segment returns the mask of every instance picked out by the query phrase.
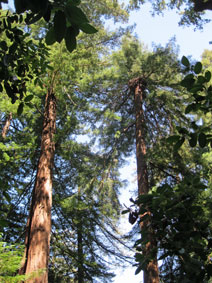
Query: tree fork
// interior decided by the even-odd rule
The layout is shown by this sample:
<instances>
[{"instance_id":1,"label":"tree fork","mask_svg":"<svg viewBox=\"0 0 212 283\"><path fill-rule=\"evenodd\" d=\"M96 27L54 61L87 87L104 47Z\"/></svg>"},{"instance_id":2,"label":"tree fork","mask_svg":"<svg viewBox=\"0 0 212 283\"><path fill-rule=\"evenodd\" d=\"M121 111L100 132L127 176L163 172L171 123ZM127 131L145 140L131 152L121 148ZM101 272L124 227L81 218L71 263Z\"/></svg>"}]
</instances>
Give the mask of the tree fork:
<instances>
[{"instance_id":1,"label":"tree fork","mask_svg":"<svg viewBox=\"0 0 212 283\"><path fill-rule=\"evenodd\" d=\"M148 176L148 172L146 160L146 144L145 140L146 132L146 126L143 107L143 102L145 98L146 81L142 77L138 77L129 81L129 87L131 91L134 95L134 99L136 124L136 149L137 171L138 195L147 194L149 191ZM143 283L159 283L159 273L157 260L156 258L149 262L144 273L144 278ZM144 254L148 256L151 253L152 249L156 248L157 246L152 236L151 236L153 231L149 231L149 241L146 245L144 252ZM147 222L141 222L140 225L141 230L147 226Z\"/></svg>"},{"instance_id":2,"label":"tree fork","mask_svg":"<svg viewBox=\"0 0 212 283\"><path fill-rule=\"evenodd\" d=\"M27 280L28 283L48 283L48 265L50 245L51 223L52 192L52 171L54 160L55 147L54 136L56 129L56 99L52 87L50 87L47 92L45 100L45 105L43 125L41 141L41 152L37 167L37 174L32 196L31 206L26 228L25 247L25 255L22 262L22 267L19 272L19 274L24 274L28 275L32 274L32 279Z\"/></svg>"}]
</instances>

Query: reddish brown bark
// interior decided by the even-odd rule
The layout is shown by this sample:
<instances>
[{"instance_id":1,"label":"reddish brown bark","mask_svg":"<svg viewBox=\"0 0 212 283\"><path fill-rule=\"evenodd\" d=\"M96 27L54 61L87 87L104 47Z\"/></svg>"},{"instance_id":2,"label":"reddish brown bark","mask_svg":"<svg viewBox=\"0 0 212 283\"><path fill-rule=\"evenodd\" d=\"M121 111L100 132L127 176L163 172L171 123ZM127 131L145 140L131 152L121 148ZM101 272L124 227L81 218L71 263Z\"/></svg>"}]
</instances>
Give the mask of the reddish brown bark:
<instances>
[{"instance_id":1,"label":"reddish brown bark","mask_svg":"<svg viewBox=\"0 0 212 283\"><path fill-rule=\"evenodd\" d=\"M131 90L134 94L134 100L136 120L136 149L137 171L138 195L146 194L149 190L148 177L148 172L146 158L146 144L145 140L146 132L146 126L143 107L143 101L145 97L145 93L146 83L142 78L138 77L138 78L133 79L129 82L129 86ZM157 259L153 259L147 266L147 268L144 272L144 278L143 283L159 283L159 272L158 268ZM153 231L149 230L149 241L146 246L144 252L145 256L146 255L150 254L151 250L155 248L156 244L151 235ZM140 225L141 230L145 228L145 225L150 224L146 222L141 222Z\"/></svg>"},{"instance_id":2,"label":"reddish brown bark","mask_svg":"<svg viewBox=\"0 0 212 283\"><path fill-rule=\"evenodd\" d=\"M26 246L25 251L25 255L22 267L19 273L28 275L34 272L38 272L35 278L26 281L32 283L44 283L48 282L48 264L50 244L51 224L52 191L52 172L55 148L54 137L56 129L56 100L52 89L49 89L46 95L43 126L41 142L41 152L37 168L37 172L35 184L32 197L30 212L27 224L25 243Z\"/></svg>"},{"instance_id":3,"label":"reddish brown bark","mask_svg":"<svg viewBox=\"0 0 212 283\"><path fill-rule=\"evenodd\" d=\"M12 114L11 111L6 119L4 126L2 130L2 138L5 139L7 134L9 130L10 125L12 118Z\"/></svg>"}]
</instances>

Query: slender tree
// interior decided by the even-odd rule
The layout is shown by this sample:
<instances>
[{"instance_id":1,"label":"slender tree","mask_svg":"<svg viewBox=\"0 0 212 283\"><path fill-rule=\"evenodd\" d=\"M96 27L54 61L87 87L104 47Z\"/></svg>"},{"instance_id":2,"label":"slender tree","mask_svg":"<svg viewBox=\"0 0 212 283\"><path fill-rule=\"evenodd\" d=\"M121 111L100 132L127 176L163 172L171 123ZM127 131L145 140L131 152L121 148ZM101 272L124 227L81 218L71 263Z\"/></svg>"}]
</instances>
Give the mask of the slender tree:
<instances>
[{"instance_id":1,"label":"slender tree","mask_svg":"<svg viewBox=\"0 0 212 283\"><path fill-rule=\"evenodd\" d=\"M146 81L142 77L138 77L129 81L130 91L134 94L135 114L135 124L136 132L135 136L136 144L136 150L137 172L138 192L138 196L149 193L148 171L146 157L146 141L145 139L147 127L144 114L143 105L145 97ZM157 244L151 234L154 231L149 231L149 241L146 245L144 252L145 257L149 257L150 251L155 250L156 252L155 256L148 264L144 272L144 278L143 283L159 283L159 272L157 260ZM140 224L141 232L145 226L149 225L149 221L141 220ZM148 211L145 213L149 213Z\"/></svg>"}]
</instances>

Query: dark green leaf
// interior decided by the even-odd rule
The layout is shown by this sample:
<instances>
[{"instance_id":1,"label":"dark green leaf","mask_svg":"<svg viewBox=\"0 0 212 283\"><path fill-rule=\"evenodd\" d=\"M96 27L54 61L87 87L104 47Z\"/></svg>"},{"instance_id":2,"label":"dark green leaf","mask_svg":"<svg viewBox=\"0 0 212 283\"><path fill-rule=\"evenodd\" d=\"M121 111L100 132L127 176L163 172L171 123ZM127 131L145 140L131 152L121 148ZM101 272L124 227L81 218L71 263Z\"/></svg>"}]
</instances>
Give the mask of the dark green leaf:
<instances>
[{"instance_id":1,"label":"dark green leaf","mask_svg":"<svg viewBox=\"0 0 212 283\"><path fill-rule=\"evenodd\" d=\"M13 98L15 96L13 91L10 85L6 82L4 82L4 86L8 96L11 98Z\"/></svg>"},{"instance_id":2,"label":"dark green leaf","mask_svg":"<svg viewBox=\"0 0 212 283\"><path fill-rule=\"evenodd\" d=\"M82 31L87 34L92 34L97 32L97 29L96 29L91 25L87 23L81 23L83 24L79 24L81 25L79 26Z\"/></svg>"},{"instance_id":3,"label":"dark green leaf","mask_svg":"<svg viewBox=\"0 0 212 283\"><path fill-rule=\"evenodd\" d=\"M11 201L11 197L10 196L7 192L3 192L3 194L7 201L10 202Z\"/></svg>"},{"instance_id":4,"label":"dark green leaf","mask_svg":"<svg viewBox=\"0 0 212 283\"><path fill-rule=\"evenodd\" d=\"M4 91L3 90L2 84L0 82L0 92Z\"/></svg>"},{"instance_id":5,"label":"dark green leaf","mask_svg":"<svg viewBox=\"0 0 212 283\"><path fill-rule=\"evenodd\" d=\"M57 11L54 17L54 28L56 41L60 43L64 37L66 32L66 16L64 12L62 11Z\"/></svg>"},{"instance_id":6,"label":"dark green leaf","mask_svg":"<svg viewBox=\"0 0 212 283\"><path fill-rule=\"evenodd\" d=\"M17 115L20 116L22 114L24 106L24 104L25 103L21 102L18 107L17 111Z\"/></svg>"},{"instance_id":7,"label":"dark green leaf","mask_svg":"<svg viewBox=\"0 0 212 283\"><path fill-rule=\"evenodd\" d=\"M121 213L121 214L125 214L130 212L130 210L128 208L127 210L123 210Z\"/></svg>"},{"instance_id":8,"label":"dark green leaf","mask_svg":"<svg viewBox=\"0 0 212 283\"><path fill-rule=\"evenodd\" d=\"M198 109L199 111L199 109L201 105L196 103L191 103L193 104L188 105L185 110L185 114L187 114L191 112L191 111L196 112Z\"/></svg>"},{"instance_id":9,"label":"dark green leaf","mask_svg":"<svg viewBox=\"0 0 212 283\"><path fill-rule=\"evenodd\" d=\"M34 107L32 103L28 102L24 104L26 105L30 108L33 109Z\"/></svg>"},{"instance_id":10,"label":"dark green leaf","mask_svg":"<svg viewBox=\"0 0 212 283\"><path fill-rule=\"evenodd\" d=\"M7 51L8 47L7 48L7 43L5 41L1 41L0 44L0 48L5 51Z\"/></svg>"},{"instance_id":11,"label":"dark green leaf","mask_svg":"<svg viewBox=\"0 0 212 283\"><path fill-rule=\"evenodd\" d=\"M198 91L202 91L203 90L203 86L202 85L198 85L193 87L189 90L191 93L197 93Z\"/></svg>"},{"instance_id":12,"label":"dark green leaf","mask_svg":"<svg viewBox=\"0 0 212 283\"><path fill-rule=\"evenodd\" d=\"M197 143L197 137L198 139L197 133L192 133L191 132L190 137L189 143L191 147L195 147Z\"/></svg>"},{"instance_id":13,"label":"dark green leaf","mask_svg":"<svg viewBox=\"0 0 212 283\"><path fill-rule=\"evenodd\" d=\"M188 134L188 130L185 128L180 127L178 130L179 133L185 135L183 134Z\"/></svg>"},{"instance_id":14,"label":"dark green leaf","mask_svg":"<svg viewBox=\"0 0 212 283\"><path fill-rule=\"evenodd\" d=\"M135 272L135 276L136 275L141 272L143 268L142 265L139 265Z\"/></svg>"},{"instance_id":15,"label":"dark green leaf","mask_svg":"<svg viewBox=\"0 0 212 283\"><path fill-rule=\"evenodd\" d=\"M197 75L198 74L202 71L202 66L201 62L197 62L194 67L194 71Z\"/></svg>"},{"instance_id":16,"label":"dark green leaf","mask_svg":"<svg viewBox=\"0 0 212 283\"><path fill-rule=\"evenodd\" d=\"M89 22L86 16L81 9L73 5L67 4L66 9L66 13L70 22L74 24L81 25L83 23L87 23Z\"/></svg>"},{"instance_id":17,"label":"dark green leaf","mask_svg":"<svg viewBox=\"0 0 212 283\"><path fill-rule=\"evenodd\" d=\"M174 135L169 137L165 140L169 143L172 144L176 142L180 139L180 136L178 135Z\"/></svg>"},{"instance_id":18,"label":"dark green leaf","mask_svg":"<svg viewBox=\"0 0 212 283\"><path fill-rule=\"evenodd\" d=\"M25 11L27 7L27 0L15 0L14 2L16 11L17 13L21 13Z\"/></svg>"},{"instance_id":19,"label":"dark green leaf","mask_svg":"<svg viewBox=\"0 0 212 283\"><path fill-rule=\"evenodd\" d=\"M44 18L46 22L50 22L49 21L51 17L51 10L52 8L50 4L49 4L44 15L43 14L43 18Z\"/></svg>"},{"instance_id":20,"label":"dark green leaf","mask_svg":"<svg viewBox=\"0 0 212 283\"><path fill-rule=\"evenodd\" d=\"M142 194L144 195L140 195L137 200L136 203L139 204L147 204L152 201L153 195L147 194Z\"/></svg>"},{"instance_id":21,"label":"dark green leaf","mask_svg":"<svg viewBox=\"0 0 212 283\"><path fill-rule=\"evenodd\" d=\"M197 81L199 84L202 84L206 82L206 80L204 76L198 76Z\"/></svg>"},{"instance_id":22,"label":"dark green leaf","mask_svg":"<svg viewBox=\"0 0 212 283\"><path fill-rule=\"evenodd\" d=\"M205 74L205 78L206 82L209 82L211 79L211 72L210 71L206 71Z\"/></svg>"},{"instance_id":23,"label":"dark green leaf","mask_svg":"<svg viewBox=\"0 0 212 283\"><path fill-rule=\"evenodd\" d=\"M200 146L200 147L204 148L205 147L207 142L206 136L202 131L199 135L198 141Z\"/></svg>"},{"instance_id":24,"label":"dark green leaf","mask_svg":"<svg viewBox=\"0 0 212 283\"><path fill-rule=\"evenodd\" d=\"M47 33L46 36L45 41L46 39L46 44L49 45L51 45L55 43L56 41L54 28L52 26Z\"/></svg>"},{"instance_id":25,"label":"dark green leaf","mask_svg":"<svg viewBox=\"0 0 212 283\"><path fill-rule=\"evenodd\" d=\"M194 95L196 102L197 100L197 103L201 101L203 101L207 98L205 96L201 96L201 95L196 94Z\"/></svg>"},{"instance_id":26,"label":"dark green leaf","mask_svg":"<svg viewBox=\"0 0 212 283\"><path fill-rule=\"evenodd\" d=\"M25 97L24 101L27 102L31 101L32 100L34 96L33 95L29 95Z\"/></svg>"},{"instance_id":27,"label":"dark green leaf","mask_svg":"<svg viewBox=\"0 0 212 283\"><path fill-rule=\"evenodd\" d=\"M16 50L18 45L17 42L14 42L9 48L9 53L13 53L11 54L15 53Z\"/></svg>"},{"instance_id":28,"label":"dark green leaf","mask_svg":"<svg viewBox=\"0 0 212 283\"><path fill-rule=\"evenodd\" d=\"M185 139L183 136L174 146L174 151L178 151L183 144L185 140Z\"/></svg>"},{"instance_id":29,"label":"dark green leaf","mask_svg":"<svg viewBox=\"0 0 212 283\"><path fill-rule=\"evenodd\" d=\"M29 25L34 23L38 21L42 18L43 14L41 11L40 13L39 13L35 15L34 14L32 18L31 16L31 19L27 21L28 26Z\"/></svg>"},{"instance_id":30,"label":"dark green leaf","mask_svg":"<svg viewBox=\"0 0 212 283\"><path fill-rule=\"evenodd\" d=\"M78 6L81 2L81 0L68 0L68 3L71 5Z\"/></svg>"},{"instance_id":31,"label":"dark green leaf","mask_svg":"<svg viewBox=\"0 0 212 283\"><path fill-rule=\"evenodd\" d=\"M189 67L190 66L189 59L188 61L187 57L183 56L181 60L181 62L185 67Z\"/></svg>"},{"instance_id":32,"label":"dark green leaf","mask_svg":"<svg viewBox=\"0 0 212 283\"><path fill-rule=\"evenodd\" d=\"M65 37L66 46L69 52L72 52L75 48L76 50L76 39L75 32L72 27L71 27L67 28L67 29Z\"/></svg>"},{"instance_id":33,"label":"dark green leaf","mask_svg":"<svg viewBox=\"0 0 212 283\"><path fill-rule=\"evenodd\" d=\"M194 75L192 74L190 74L186 76L181 82L181 84L182 86L187 88L188 90L192 88L195 82Z\"/></svg>"},{"instance_id":34,"label":"dark green leaf","mask_svg":"<svg viewBox=\"0 0 212 283\"><path fill-rule=\"evenodd\" d=\"M0 227L4 227L8 226L8 224L9 222L3 219L0 219Z\"/></svg>"}]
</instances>

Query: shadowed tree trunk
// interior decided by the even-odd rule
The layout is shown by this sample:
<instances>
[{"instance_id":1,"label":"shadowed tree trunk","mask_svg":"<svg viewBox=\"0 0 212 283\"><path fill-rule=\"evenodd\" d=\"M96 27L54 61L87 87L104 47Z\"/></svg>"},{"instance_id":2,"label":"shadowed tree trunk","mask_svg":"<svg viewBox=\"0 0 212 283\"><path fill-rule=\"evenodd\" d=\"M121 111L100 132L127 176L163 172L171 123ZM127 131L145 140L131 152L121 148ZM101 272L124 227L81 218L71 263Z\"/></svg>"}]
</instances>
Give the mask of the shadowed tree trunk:
<instances>
[{"instance_id":1,"label":"shadowed tree trunk","mask_svg":"<svg viewBox=\"0 0 212 283\"><path fill-rule=\"evenodd\" d=\"M78 269L77 273L78 283L84 283L84 278L83 261L83 245L82 228L82 217L81 212L78 208L77 213L77 249L78 265ZM80 188L78 188L78 202L82 201L81 200L80 192Z\"/></svg>"},{"instance_id":2,"label":"shadowed tree trunk","mask_svg":"<svg viewBox=\"0 0 212 283\"><path fill-rule=\"evenodd\" d=\"M2 130L2 138L5 139L9 129L12 118L12 114L11 111L6 119L4 126Z\"/></svg>"},{"instance_id":3,"label":"shadowed tree trunk","mask_svg":"<svg viewBox=\"0 0 212 283\"><path fill-rule=\"evenodd\" d=\"M149 190L148 177L148 172L146 160L146 144L145 140L146 132L146 125L144 115L143 105L143 101L145 98L145 94L146 82L140 77L133 79L129 81L129 86L133 94L134 92L134 100L136 120L136 149L137 171L138 195L147 194ZM159 273L157 259L155 258L154 260L150 261L144 273L144 278L143 283L159 283ZM152 249L156 248L156 244L151 236L152 231L148 231L149 233L149 241L146 245L143 253L148 257ZM145 220L140 224L141 231L148 224Z\"/></svg>"},{"instance_id":4,"label":"shadowed tree trunk","mask_svg":"<svg viewBox=\"0 0 212 283\"><path fill-rule=\"evenodd\" d=\"M26 229L25 246L25 254L22 267L19 272L21 274L25 274L27 275L33 272L37 272L35 278L26 281L32 283L44 283L48 282L48 264L50 244L51 222L52 192L52 170L53 166L55 149L54 136L56 129L56 100L52 88L49 88L46 95L45 102L44 118L43 125L41 143L41 152L37 168L37 172L35 184L32 197L31 207Z\"/></svg>"}]
</instances>

